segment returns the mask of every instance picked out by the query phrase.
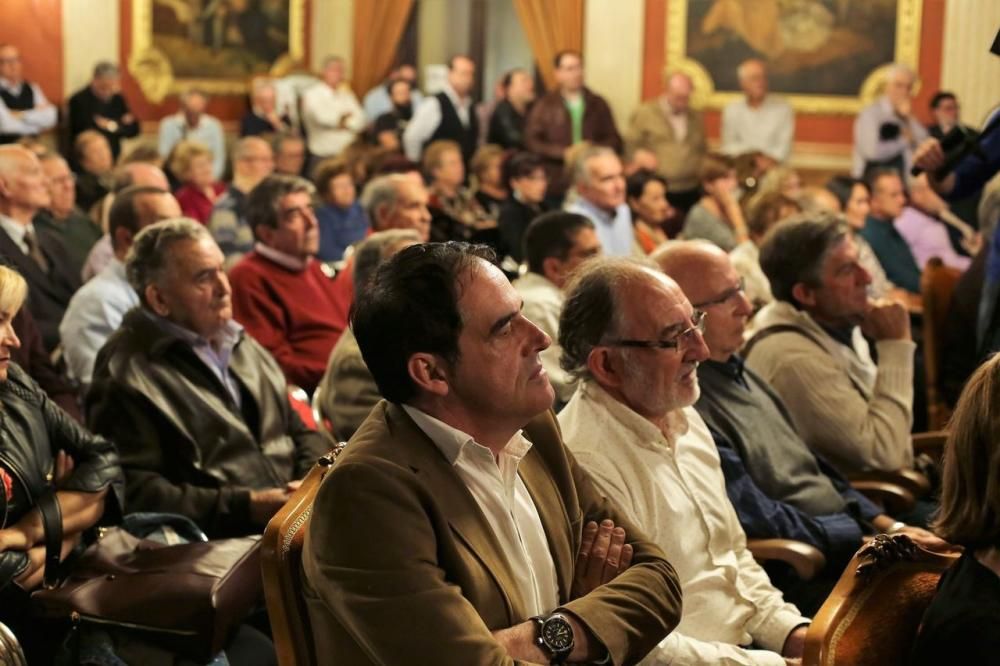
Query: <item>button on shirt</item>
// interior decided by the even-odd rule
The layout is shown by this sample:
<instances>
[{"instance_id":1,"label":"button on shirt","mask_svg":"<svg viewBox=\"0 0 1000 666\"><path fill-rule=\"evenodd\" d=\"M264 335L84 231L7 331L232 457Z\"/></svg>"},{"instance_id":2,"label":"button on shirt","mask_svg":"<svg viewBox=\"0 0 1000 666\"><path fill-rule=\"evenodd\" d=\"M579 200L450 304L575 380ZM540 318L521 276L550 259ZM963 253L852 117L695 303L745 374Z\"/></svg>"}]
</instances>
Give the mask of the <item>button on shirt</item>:
<instances>
[{"instance_id":1,"label":"button on shirt","mask_svg":"<svg viewBox=\"0 0 1000 666\"><path fill-rule=\"evenodd\" d=\"M642 662L649 664L785 664L780 654L787 636L796 627L808 622L793 605L786 603L746 547L746 538L727 496L718 453L708 428L691 406L671 413L669 436L591 381L583 381L573 398L558 416L566 445L607 496L629 512L638 527L666 553L681 582L685 605L680 625ZM765 650L744 649L754 643Z\"/></svg>"},{"instance_id":2,"label":"button on shirt","mask_svg":"<svg viewBox=\"0 0 1000 666\"><path fill-rule=\"evenodd\" d=\"M531 443L518 431L496 459L491 450L475 442L472 437L411 406L403 405L404 409L422 431L431 439L455 470L472 495L493 530L512 566L518 588L527 605L527 612L532 616L549 612L558 606L558 588L555 567L538 511L524 483L518 473L518 465L531 448Z\"/></svg>"},{"instance_id":3,"label":"button on shirt","mask_svg":"<svg viewBox=\"0 0 1000 666\"><path fill-rule=\"evenodd\" d=\"M634 249L635 241L630 209L626 204L622 204L617 207L613 215L598 207L582 197L578 197L575 201L566 208L567 212L580 214L592 221L595 226L595 231L601 243L604 254L610 256L631 256L635 254Z\"/></svg>"}]
</instances>

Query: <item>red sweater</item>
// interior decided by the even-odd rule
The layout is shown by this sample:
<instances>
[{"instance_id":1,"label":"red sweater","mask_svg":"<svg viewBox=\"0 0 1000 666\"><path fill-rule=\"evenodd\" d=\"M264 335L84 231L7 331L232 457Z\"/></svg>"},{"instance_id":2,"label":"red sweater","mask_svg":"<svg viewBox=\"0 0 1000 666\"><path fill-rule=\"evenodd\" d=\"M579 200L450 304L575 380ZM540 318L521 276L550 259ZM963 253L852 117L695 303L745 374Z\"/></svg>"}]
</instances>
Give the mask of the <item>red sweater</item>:
<instances>
[{"instance_id":1,"label":"red sweater","mask_svg":"<svg viewBox=\"0 0 1000 666\"><path fill-rule=\"evenodd\" d=\"M189 184L185 184L175 192L175 196L181 208L183 214L207 225L215 202L209 199L202 191ZM218 182L213 184L213 188L216 194L216 201L226 188L224 183Z\"/></svg>"},{"instance_id":2,"label":"red sweater","mask_svg":"<svg viewBox=\"0 0 1000 666\"><path fill-rule=\"evenodd\" d=\"M234 316L259 343L270 351L284 372L288 381L312 393L324 374L330 352L346 326L346 318L341 313L343 306L339 301L335 281L328 278L317 261L312 260L303 272L290 270L252 251L237 263L230 272Z\"/></svg>"}]
</instances>

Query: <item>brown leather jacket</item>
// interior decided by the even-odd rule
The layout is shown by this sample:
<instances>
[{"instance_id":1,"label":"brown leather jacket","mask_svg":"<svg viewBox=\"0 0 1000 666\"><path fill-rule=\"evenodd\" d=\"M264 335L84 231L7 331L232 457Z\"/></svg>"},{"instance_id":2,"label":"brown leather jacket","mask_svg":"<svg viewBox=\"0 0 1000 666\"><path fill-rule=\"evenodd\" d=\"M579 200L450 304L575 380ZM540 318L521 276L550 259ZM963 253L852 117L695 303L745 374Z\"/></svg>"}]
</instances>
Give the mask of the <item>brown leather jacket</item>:
<instances>
[{"instance_id":1,"label":"brown leather jacket","mask_svg":"<svg viewBox=\"0 0 1000 666\"><path fill-rule=\"evenodd\" d=\"M545 160L546 172L549 178L549 194L563 195L568 187L568 180L564 174L564 151L572 144L572 130L571 119L560 91L553 91L538 99L530 110L526 121L524 137L525 146L528 151L541 155ZM622 139L618 131L610 108L602 97L585 88L583 88L584 112L582 126L582 139L591 143L609 147L621 154L623 147Z\"/></svg>"},{"instance_id":2,"label":"brown leather jacket","mask_svg":"<svg viewBox=\"0 0 1000 666\"><path fill-rule=\"evenodd\" d=\"M167 511L191 517L212 539L259 532L263 526L250 521L250 490L284 486L287 482L301 478L329 447L325 437L307 428L289 405L284 375L268 352L245 333L232 352L229 369L241 387L241 407L237 406L225 387L186 342L166 331L140 307L128 312L120 328L99 352L85 409L89 426L117 443L126 477L126 495L129 511Z\"/></svg>"}]
</instances>

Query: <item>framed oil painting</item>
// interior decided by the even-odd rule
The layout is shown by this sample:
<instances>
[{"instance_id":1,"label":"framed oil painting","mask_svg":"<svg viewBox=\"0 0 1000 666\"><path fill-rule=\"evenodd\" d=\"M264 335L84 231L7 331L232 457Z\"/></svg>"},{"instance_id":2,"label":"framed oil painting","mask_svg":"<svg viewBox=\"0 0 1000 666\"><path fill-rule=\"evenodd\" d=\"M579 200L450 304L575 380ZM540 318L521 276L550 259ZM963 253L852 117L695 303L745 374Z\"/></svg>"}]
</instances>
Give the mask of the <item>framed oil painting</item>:
<instances>
[{"instance_id":1,"label":"framed oil painting","mask_svg":"<svg viewBox=\"0 0 1000 666\"><path fill-rule=\"evenodd\" d=\"M746 59L759 58L768 65L770 90L787 98L796 111L818 113L855 113L877 95L885 67L896 61L917 68L922 0L672 0L668 3L667 66L687 72L694 79L696 102L709 108L720 108L741 95L736 74L737 66Z\"/></svg>"},{"instance_id":2,"label":"framed oil painting","mask_svg":"<svg viewBox=\"0 0 1000 666\"><path fill-rule=\"evenodd\" d=\"M132 8L132 35L129 68L148 99L154 102L193 86L214 94L238 94L246 92L252 77L269 74L281 75L304 58L304 0L134 0Z\"/></svg>"}]
</instances>

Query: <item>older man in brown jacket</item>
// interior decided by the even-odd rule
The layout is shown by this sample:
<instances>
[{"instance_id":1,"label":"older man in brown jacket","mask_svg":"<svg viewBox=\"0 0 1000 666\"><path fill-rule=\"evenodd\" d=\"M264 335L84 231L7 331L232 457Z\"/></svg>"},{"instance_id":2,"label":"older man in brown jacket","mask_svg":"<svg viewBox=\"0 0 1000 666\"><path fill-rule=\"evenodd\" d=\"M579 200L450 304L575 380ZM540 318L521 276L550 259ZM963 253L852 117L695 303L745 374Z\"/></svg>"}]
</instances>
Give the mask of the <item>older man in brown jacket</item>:
<instances>
[{"instance_id":1,"label":"older man in brown jacket","mask_svg":"<svg viewBox=\"0 0 1000 666\"><path fill-rule=\"evenodd\" d=\"M566 151L582 141L611 148L620 154L623 144L610 108L605 100L584 86L582 57L574 51L563 51L555 56L555 72L558 88L541 97L531 108L526 121L524 139L526 150L543 156L549 181L548 197L562 197L568 188L569 180L565 173Z\"/></svg>"},{"instance_id":2,"label":"older man in brown jacket","mask_svg":"<svg viewBox=\"0 0 1000 666\"><path fill-rule=\"evenodd\" d=\"M693 85L689 76L679 71L666 74L664 93L658 97L643 104L634 112L625 139L630 152L643 148L653 151L657 157L659 171L668 181L668 195L671 205L686 212L700 199L698 168L707 151L707 143L701 114L690 108L690 101Z\"/></svg>"},{"instance_id":3,"label":"older man in brown jacket","mask_svg":"<svg viewBox=\"0 0 1000 666\"><path fill-rule=\"evenodd\" d=\"M442 665L589 662L635 664L676 626L681 608L676 573L664 557L595 487L564 447L549 406L554 394L538 356L551 340L521 314L521 300L486 249L451 243L410 246L382 265L354 311L353 326L364 358L386 400L380 403L357 432L318 492L303 553L305 590L317 656L344 664L429 664ZM609 577L593 580L594 564Z\"/></svg>"}]
</instances>

